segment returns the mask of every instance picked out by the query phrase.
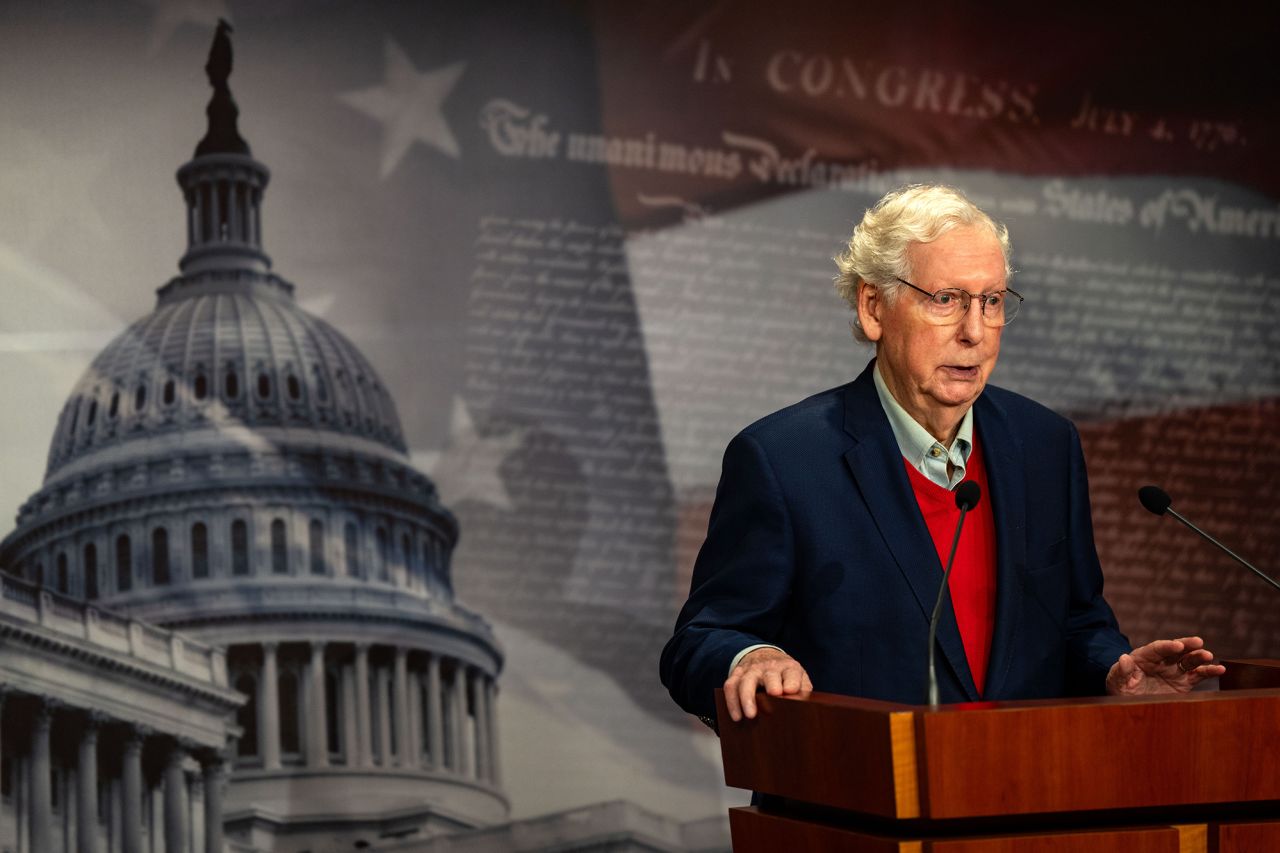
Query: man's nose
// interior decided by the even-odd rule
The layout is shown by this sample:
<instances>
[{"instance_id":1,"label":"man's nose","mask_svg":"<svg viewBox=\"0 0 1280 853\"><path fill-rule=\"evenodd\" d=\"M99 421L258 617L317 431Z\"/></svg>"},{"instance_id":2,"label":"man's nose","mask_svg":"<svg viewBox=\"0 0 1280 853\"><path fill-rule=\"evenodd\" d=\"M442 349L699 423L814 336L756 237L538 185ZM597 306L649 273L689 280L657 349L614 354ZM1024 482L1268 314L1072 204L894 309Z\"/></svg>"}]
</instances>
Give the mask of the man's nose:
<instances>
[{"instance_id":1,"label":"man's nose","mask_svg":"<svg viewBox=\"0 0 1280 853\"><path fill-rule=\"evenodd\" d=\"M961 340L972 343L981 343L985 336L986 326L982 311L982 303L980 299L970 298L960 322L960 333Z\"/></svg>"}]
</instances>

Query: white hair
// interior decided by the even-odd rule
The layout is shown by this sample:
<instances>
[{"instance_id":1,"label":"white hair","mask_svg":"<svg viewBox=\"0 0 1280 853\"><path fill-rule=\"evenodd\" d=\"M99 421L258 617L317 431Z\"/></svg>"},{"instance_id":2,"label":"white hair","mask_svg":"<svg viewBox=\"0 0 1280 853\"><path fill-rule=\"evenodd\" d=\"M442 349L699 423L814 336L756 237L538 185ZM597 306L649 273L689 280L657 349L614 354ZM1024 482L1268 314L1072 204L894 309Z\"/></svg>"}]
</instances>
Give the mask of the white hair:
<instances>
[{"instance_id":1,"label":"white hair","mask_svg":"<svg viewBox=\"0 0 1280 853\"><path fill-rule=\"evenodd\" d=\"M1007 228L995 221L955 188L943 185L914 184L889 192L868 210L854 230L846 249L834 258L839 271L834 280L836 291L855 311L854 335L860 342L868 341L856 318L859 280L877 286L888 302L896 299L902 286L897 279L913 280L908 251L912 244L933 242L952 229L962 226L978 227L991 233L999 242L1004 257L1006 277L1011 275L1010 258L1011 249Z\"/></svg>"}]
</instances>

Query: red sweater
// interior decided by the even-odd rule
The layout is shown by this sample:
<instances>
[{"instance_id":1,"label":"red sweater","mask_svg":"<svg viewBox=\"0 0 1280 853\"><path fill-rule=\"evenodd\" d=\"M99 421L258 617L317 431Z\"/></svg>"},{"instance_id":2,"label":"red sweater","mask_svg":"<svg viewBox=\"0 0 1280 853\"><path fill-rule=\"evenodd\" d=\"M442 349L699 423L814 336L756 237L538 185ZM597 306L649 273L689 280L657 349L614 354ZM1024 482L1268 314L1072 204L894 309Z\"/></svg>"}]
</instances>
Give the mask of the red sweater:
<instances>
[{"instance_id":1,"label":"red sweater","mask_svg":"<svg viewBox=\"0 0 1280 853\"><path fill-rule=\"evenodd\" d=\"M996 581L996 545L994 519L980 443L975 432L972 451L967 462L965 480L975 481L982 488L982 498L975 509L967 513L949 582L950 596L970 669L979 694L983 692L994 625ZM956 506L954 493L930 481L903 458L916 499L937 551L940 569L944 568L951 548L960 511Z\"/></svg>"}]
</instances>

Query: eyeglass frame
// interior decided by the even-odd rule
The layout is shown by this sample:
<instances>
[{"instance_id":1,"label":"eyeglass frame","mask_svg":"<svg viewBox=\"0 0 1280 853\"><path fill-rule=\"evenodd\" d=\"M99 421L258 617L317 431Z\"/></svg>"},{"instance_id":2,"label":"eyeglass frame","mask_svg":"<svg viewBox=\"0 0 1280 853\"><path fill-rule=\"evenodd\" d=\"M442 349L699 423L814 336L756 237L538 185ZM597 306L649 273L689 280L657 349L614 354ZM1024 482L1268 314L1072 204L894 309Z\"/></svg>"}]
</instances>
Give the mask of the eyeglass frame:
<instances>
[{"instance_id":1,"label":"eyeglass frame","mask_svg":"<svg viewBox=\"0 0 1280 853\"><path fill-rule=\"evenodd\" d=\"M960 288L951 287L938 289L932 293L919 287L900 277L894 276L895 280L934 300L938 294L947 291L951 291L962 294L968 299L954 322L962 322L975 298L1003 293L1017 298L1019 307L1026 300L1021 294L1007 287L1002 290L975 294ZM985 302L980 302L980 317L985 321L989 318L985 311ZM1016 310L1014 315L995 327L1007 326L1017 315Z\"/></svg>"}]
</instances>

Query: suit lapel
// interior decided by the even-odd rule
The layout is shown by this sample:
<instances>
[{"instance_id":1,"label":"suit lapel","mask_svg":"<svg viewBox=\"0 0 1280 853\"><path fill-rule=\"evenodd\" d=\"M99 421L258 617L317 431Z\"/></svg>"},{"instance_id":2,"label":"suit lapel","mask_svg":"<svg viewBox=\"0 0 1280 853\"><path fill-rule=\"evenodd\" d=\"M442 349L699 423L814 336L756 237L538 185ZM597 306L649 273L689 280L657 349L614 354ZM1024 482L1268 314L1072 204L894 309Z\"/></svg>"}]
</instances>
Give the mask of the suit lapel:
<instances>
[{"instance_id":1,"label":"suit lapel","mask_svg":"<svg viewBox=\"0 0 1280 853\"><path fill-rule=\"evenodd\" d=\"M942 566L905 471L902 455L877 395L872 374L874 359L859 377L844 390L844 428L855 440L855 446L844 454L844 458L872 517L918 603L923 620L920 636L921 648L926 645L928 624L942 578ZM970 671L949 596L944 603L937 635L938 645L971 702L980 699ZM924 698L925 673L920 671L922 702Z\"/></svg>"},{"instance_id":2,"label":"suit lapel","mask_svg":"<svg viewBox=\"0 0 1280 853\"><path fill-rule=\"evenodd\" d=\"M984 394L975 405L975 427L983 448L997 541L997 604L985 693L986 698L1000 698L1016 656L1022 617L1022 590L1026 559L1025 513L1026 507L1025 477L1026 463L1023 447L1003 407Z\"/></svg>"}]
</instances>

